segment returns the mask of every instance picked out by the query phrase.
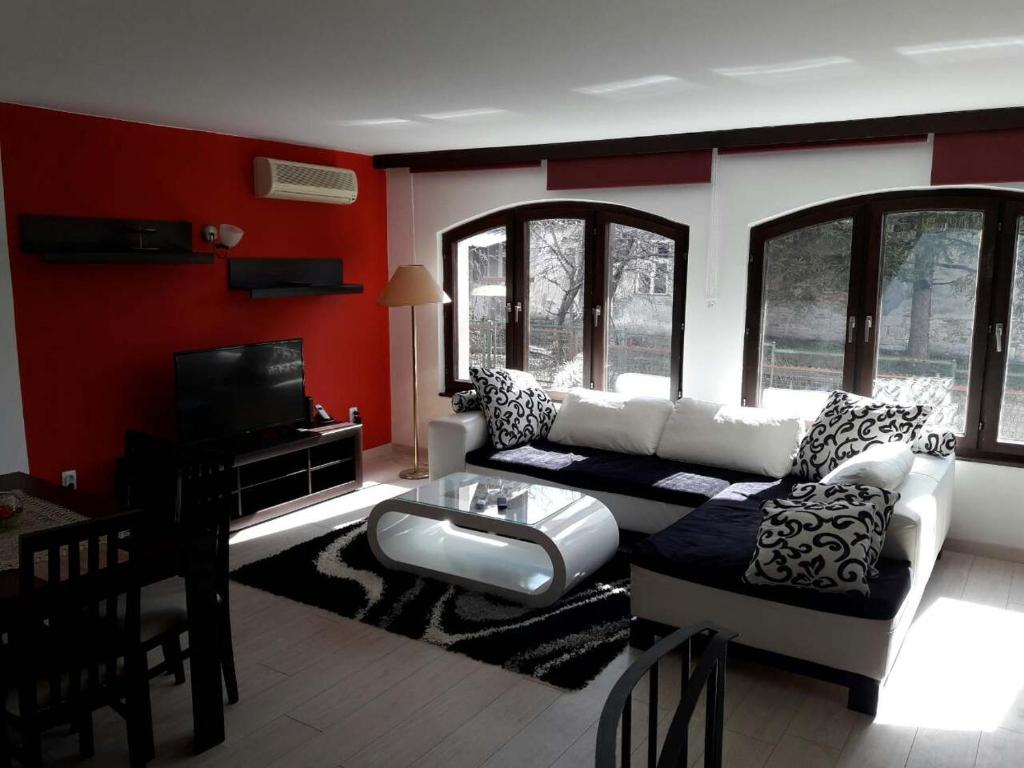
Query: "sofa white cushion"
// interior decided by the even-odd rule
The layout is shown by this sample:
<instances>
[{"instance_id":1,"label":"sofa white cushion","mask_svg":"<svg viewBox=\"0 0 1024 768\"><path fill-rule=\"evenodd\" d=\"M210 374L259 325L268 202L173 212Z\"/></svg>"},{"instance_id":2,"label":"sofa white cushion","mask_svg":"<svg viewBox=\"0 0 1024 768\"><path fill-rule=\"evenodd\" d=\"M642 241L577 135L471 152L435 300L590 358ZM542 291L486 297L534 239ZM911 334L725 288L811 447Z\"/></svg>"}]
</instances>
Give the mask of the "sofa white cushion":
<instances>
[{"instance_id":1,"label":"sofa white cushion","mask_svg":"<svg viewBox=\"0 0 1024 768\"><path fill-rule=\"evenodd\" d=\"M790 473L801 434L801 420L795 416L788 416L768 409L726 405L686 398L677 401L662 434L656 453L663 458L744 471L780 478Z\"/></svg>"},{"instance_id":2,"label":"sofa white cushion","mask_svg":"<svg viewBox=\"0 0 1024 768\"><path fill-rule=\"evenodd\" d=\"M548 436L551 441L567 445L590 447L631 454L648 455L654 454L672 406L667 399L644 397L632 397L609 392L578 388L569 391L563 401Z\"/></svg>"},{"instance_id":3,"label":"sofa white cushion","mask_svg":"<svg viewBox=\"0 0 1024 768\"><path fill-rule=\"evenodd\" d=\"M908 443L894 442L872 446L841 463L822 478L821 483L830 485L843 484L851 484L866 485L893 491L899 487L907 476L914 462L913 451Z\"/></svg>"}]
</instances>

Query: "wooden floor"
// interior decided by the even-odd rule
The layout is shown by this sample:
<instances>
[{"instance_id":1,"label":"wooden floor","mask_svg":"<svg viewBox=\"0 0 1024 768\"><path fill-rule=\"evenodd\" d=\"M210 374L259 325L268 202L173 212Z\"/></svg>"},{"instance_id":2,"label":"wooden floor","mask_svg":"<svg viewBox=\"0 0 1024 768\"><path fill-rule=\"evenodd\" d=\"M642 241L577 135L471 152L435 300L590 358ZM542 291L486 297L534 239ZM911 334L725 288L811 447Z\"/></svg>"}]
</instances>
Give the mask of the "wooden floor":
<instances>
[{"instance_id":1,"label":"wooden floor","mask_svg":"<svg viewBox=\"0 0 1024 768\"><path fill-rule=\"evenodd\" d=\"M174 687L167 678L154 683L153 701L159 766L403 768L407 766L561 768L592 766L597 717L608 689L633 656L628 650L584 691L567 693L537 681L244 586L232 585L232 604L241 701L226 708L227 742L198 757L190 756L191 716L188 685ZM910 637L883 692L876 720L846 710L844 689L750 664L732 662L728 673L725 733L726 765L739 767L896 766L1024 767L1024 565L946 552L936 569ZM231 547L234 565L253 561L366 514L375 502L412 484L396 480L399 463L379 450L367 458L365 490L238 534ZM96 719L96 757L84 764L74 760L74 740L56 735L47 742L48 755L58 764L93 766L127 765L123 723L115 716L101 712ZM646 704L634 706L634 765L645 765ZM660 718L667 717L679 669L662 676ZM703 722L691 724L691 764L699 764Z\"/></svg>"}]
</instances>

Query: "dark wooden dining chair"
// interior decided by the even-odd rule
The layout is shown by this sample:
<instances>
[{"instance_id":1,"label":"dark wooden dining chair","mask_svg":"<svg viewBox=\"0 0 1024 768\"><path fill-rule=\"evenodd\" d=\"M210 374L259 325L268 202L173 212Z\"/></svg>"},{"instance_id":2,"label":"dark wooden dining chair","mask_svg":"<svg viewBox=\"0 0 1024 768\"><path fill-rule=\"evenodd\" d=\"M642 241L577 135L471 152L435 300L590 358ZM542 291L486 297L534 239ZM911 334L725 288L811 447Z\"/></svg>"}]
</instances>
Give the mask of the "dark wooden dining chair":
<instances>
[{"instance_id":1,"label":"dark wooden dining chair","mask_svg":"<svg viewBox=\"0 0 1024 768\"><path fill-rule=\"evenodd\" d=\"M219 457L212 455L180 463L178 469L178 501L177 516L186 530L205 529L212 534L214 560L212 578L216 598L220 663L229 704L239 701L238 685L235 667L230 613L229 542L231 512L235 504L235 473ZM180 671L182 652L177 657Z\"/></svg>"},{"instance_id":2,"label":"dark wooden dining chair","mask_svg":"<svg viewBox=\"0 0 1024 768\"><path fill-rule=\"evenodd\" d=\"M139 515L129 513L69 524L22 535L19 540L19 580L18 615L10 620L3 676L7 685L16 690L15 712L5 712L9 725L20 734L20 748L13 750L25 766L41 765L43 731L67 722L78 731L80 753L84 758L93 754L92 711L109 705L126 720L131 765L144 766L155 754L145 651L140 638L140 578L138 548L141 535Z\"/></svg>"},{"instance_id":3,"label":"dark wooden dining chair","mask_svg":"<svg viewBox=\"0 0 1024 768\"><path fill-rule=\"evenodd\" d=\"M229 703L239 701L231 628L229 578L229 538L231 513L236 502L234 472L217 453L186 450L150 436L129 432L126 437L126 451L121 463L122 505L143 511L151 525L167 534L150 537L155 547L148 567L147 584L142 593L143 636L148 649L162 648L163 661L150 668L151 676L172 672L178 684L185 681L184 661L191 654L181 641L188 631L187 596L183 577L186 566L200 567L207 573L215 594L220 665ZM192 536L207 536L212 540L213 563L189 564L182 561L183 543Z\"/></svg>"},{"instance_id":4,"label":"dark wooden dining chair","mask_svg":"<svg viewBox=\"0 0 1024 768\"><path fill-rule=\"evenodd\" d=\"M646 674L648 679L646 753L646 763L649 768L688 766L688 728L702 691L706 688L705 741L703 748L703 765L707 768L721 768L722 758L725 683L728 643L738 635L734 632L709 625L696 625L673 631L639 656L621 676L610 692L599 718L595 758L596 768L629 768L632 756L632 709L634 689ZM659 662L672 652L682 653L679 701L668 724L659 754ZM703 642L703 652L697 666L691 671L691 645L698 640Z\"/></svg>"},{"instance_id":5,"label":"dark wooden dining chair","mask_svg":"<svg viewBox=\"0 0 1024 768\"><path fill-rule=\"evenodd\" d=\"M6 710L6 696L9 689L7 681L7 670L8 662L6 656L6 638L0 635L0 692L5 697L4 705L0 707L0 768L10 768L11 762L10 746Z\"/></svg>"}]
</instances>

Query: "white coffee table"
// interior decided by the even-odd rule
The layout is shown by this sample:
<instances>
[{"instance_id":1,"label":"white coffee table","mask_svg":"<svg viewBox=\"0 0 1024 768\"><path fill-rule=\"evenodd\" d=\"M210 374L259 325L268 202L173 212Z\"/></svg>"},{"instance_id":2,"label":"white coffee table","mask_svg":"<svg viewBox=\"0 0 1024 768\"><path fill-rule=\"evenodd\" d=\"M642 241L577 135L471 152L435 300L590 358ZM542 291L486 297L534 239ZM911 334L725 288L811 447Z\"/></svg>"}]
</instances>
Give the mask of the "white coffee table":
<instances>
[{"instance_id":1,"label":"white coffee table","mask_svg":"<svg viewBox=\"0 0 1024 768\"><path fill-rule=\"evenodd\" d=\"M451 582L471 589L500 595L530 606L548 606L610 559L618 547L618 528L612 514L601 502L579 491L458 472L377 504L368 518L368 540L375 557L387 567ZM508 508L500 511L495 502L499 493L507 497ZM478 498L488 499L481 507Z\"/></svg>"}]
</instances>

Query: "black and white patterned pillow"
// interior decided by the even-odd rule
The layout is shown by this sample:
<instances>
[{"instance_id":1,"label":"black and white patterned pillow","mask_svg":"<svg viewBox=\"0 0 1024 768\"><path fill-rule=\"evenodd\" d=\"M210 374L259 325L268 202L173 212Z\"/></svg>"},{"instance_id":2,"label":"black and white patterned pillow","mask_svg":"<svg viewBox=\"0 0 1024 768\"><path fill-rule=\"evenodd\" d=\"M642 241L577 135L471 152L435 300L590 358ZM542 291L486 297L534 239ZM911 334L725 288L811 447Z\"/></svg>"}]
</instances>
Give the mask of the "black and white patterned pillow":
<instances>
[{"instance_id":1,"label":"black and white patterned pillow","mask_svg":"<svg viewBox=\"0 0 1024 768\"><path fill-rule=\"evenodd\" d=\"M839 504L850 506L860 503L871 503L876 513L870 517L872 537L869 558L870 575L875 575L874 568L881 554L884 544L886 532L891 521L895 506L900 498L900 493L866 485L805 483L795 485L788 499L778 503L789 501L798 504L809 502L820 503L828 505Z\"/></svg>"},{"instance_id":2,"label":"black and white patterned pillow","mask_svg":"<svg viewBox=\"0 0 1024 768\"><path fill-rule=\"evenodd\" d=\"M453 394L451 400L452 409L454 413L461 413L481 410L481 405L479 396L476 390L470 390L460 391Z\"/></svg>"},{"instance_id":3,"label":"black and white patterned pillow","mask_svg":"<svg viewBox=\"0 0 1024 768\"><path fill-rule=\"evenodd\" d=\"M470 368L470 378L476 388L487 423L492 445L501 450L515 447L546 437L557 415L554 404L532 375L524 372L497 368L475 368Z\"/></svg>"},{"instance_id":4,"label":"black and white patterned pillow","mask_svg":"<svg viewBox=\"0 0 1024 768\"><path fill-rule=\"evenodd\" d=\"M912 447L914 453L945 457L953 455L956 449L957 435L949 431L928 431L927 427L916 438Z\"/></svg>"},{"instance_id":5,"label":"black and white patterned pillow","mask_svg":"<svg viewBox=\"0 0 1024 768\"><path fill-rule=\"evenodd\" d=\"M747 583L758 585L781 585L833 593L855 593L867 596L870 591L868 583L871 536L870 518L874 513L874 506L866 501L844 506L840 509L831 509L837 505L803 502L796 506L768 507L758 531L756 551L743 577Z\"/></svg>"},{"instance_id":6,"label":"black and white patterned pillow","mask_svg":"<svg viewBox=\"0 0 1024 768\"><path fill-rule=\"evenodd\" d=\"M930 406L922 405L911 406L882 403L837 390L831 393L823 409L801 441L794 464L794 474L808 480L819 480L841 463L872 446L893 442L904 442L912 445L931 412Z\"/></svg>"}]
</instances>

